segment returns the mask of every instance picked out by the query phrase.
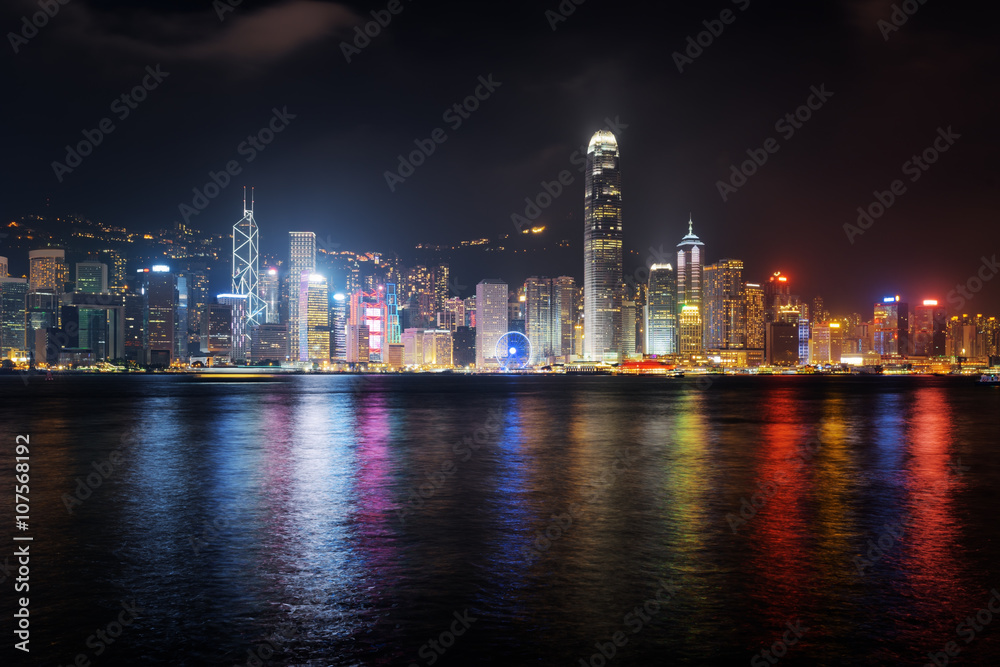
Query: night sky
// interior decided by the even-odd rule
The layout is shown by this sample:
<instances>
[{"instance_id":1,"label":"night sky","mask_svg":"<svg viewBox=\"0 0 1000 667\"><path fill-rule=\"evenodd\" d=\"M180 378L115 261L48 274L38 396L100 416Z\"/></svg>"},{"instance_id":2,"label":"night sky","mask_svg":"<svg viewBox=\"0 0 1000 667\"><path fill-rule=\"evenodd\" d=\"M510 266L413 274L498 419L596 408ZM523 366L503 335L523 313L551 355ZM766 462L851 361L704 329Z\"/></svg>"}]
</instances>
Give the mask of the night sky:
<instances>
[{"instance_id":1,"label":"night sky","mask_svg":"<svg viewBox=\"0 0 1000 667\"><path fill-rule=\"evenodd\" d=\"M418 242L449 243L516 232L511 218L565 169L574 180L537 221L551 238L582 242L583 179L572 157L609 118L619 128L626 250L634 251L628 273L654 249L671 251L686 231L689 211L711 262L726 256L744 258L751 281L778 269L792 275L803 298L822 293L831 310L865 312L883 294L943 298L998 252L998 47L995 15L961 3L927 0L897 31L886 28L894 10L890 1L637 3L587 0L556 23L560 2L425 3L401 0L402 10L348 63L341 45L390 3L242 2L219 16L221 1L128 3L71 0L14 53L10 34L22 32L21 17L39 11L36 1L8 0L0 11L4 34L4 167L0 211L6 220L29 213L74 214L142 231L170 227L210 175L235 159L242 172L190 222L197 230L224 232L241 216L241 184L255 185L263 251L285 247L288 229L312 230L353 250L406 250ZM439 127L447 137L415 172L391 192L384 173ZM773 137L780 149L724 203L716 183ZM58 180L52 165L107 117L115 127L80 165ZM907 189L885 213L851 243L844 228L898 178ZM903 165L950 127L959 137L914 183ZM732 21L679 73L675 56L726 9ZM271 122L275 107L295 116L250 163L240 144ZM491 76L499 85L457 128L442 115ZM813 86L833 93L790 137L774 123L808 101ZM1000 280L988 282L964 310L1000 314ZM149 78L146 67L169 73L132 109L113 102ZM541 255L535 273L582 275L582 250L573 266L549 266Z\"/></svg>"}]
</instances>

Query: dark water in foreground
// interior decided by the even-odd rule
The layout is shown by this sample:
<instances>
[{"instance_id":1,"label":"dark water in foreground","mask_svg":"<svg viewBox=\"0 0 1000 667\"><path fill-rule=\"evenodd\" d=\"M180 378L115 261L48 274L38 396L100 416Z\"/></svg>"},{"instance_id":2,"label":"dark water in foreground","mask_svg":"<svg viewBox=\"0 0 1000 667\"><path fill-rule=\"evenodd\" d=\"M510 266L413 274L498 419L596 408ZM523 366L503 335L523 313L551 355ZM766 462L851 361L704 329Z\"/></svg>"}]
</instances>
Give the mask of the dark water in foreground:
<instances>
[{"instance_id":1,"label":"dark water in foreground","mask_svg":"<svg viewBox=\"0 0 1000 667\"><path fill-rule=\"evenodd\" d=\"M983 611L1000 582L1000 391L952 378L821 378L797 377L682 379L591 377L299 377L268 384L201 384L182 377L71 377L25 384L17 377L0 378L3 432L1 538L13 545L13 442L17 433L31 436L31 654L13 650L12 570L2 585L2 664L69 665L82 653L93 665L258 665L249 652L274 651L271 665L563 665L772 664L754 655L775 645L781 664L924 664L954 641L952 664L1000 664L1000 614ZM96 463L110 474L70 514L66 504ZM120 603L134 600L142 610L134 621Z\"/></svg>"}]
</instances>

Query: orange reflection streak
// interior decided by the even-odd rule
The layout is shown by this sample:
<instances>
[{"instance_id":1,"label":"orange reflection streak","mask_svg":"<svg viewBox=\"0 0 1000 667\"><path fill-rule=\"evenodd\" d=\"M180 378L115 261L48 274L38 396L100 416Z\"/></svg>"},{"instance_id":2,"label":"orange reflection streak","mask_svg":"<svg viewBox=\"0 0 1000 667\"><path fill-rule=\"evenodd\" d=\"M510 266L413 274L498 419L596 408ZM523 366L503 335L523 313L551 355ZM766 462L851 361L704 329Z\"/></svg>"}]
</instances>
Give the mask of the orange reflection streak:
<instances>
[{"instance_id":1,"label":"orange reflection streak","mask_svg":"<svg viewBox=\"0 0 1000 667\"><path fill-rule=\"evenodd\" d=\"M961 610L965 596L961 588L959 573L959 526L954 511L954 495L964 483L960 475L953 472L950 463L958 461L951 458L953 439L953 426L950 408L942 388L926 387L917 391L908 429L909 452L912 456L907 476L907 514L911 523L905 528L903 570L910 573L908 581L915 599L956 613Z\"/></svg>"},{"instance_id":2,"label":"orange reflection streak","mask_svg":"<svg viewBox=\"0 0 1000 667\"><path fill-rule=\"evenodd\" d=\"M800 398L792 387L773 387L764 400L765 424L763 428L759 467L752 489L747 490L747 498L761 490L757 485L778 482L769 498L747 526L752 547L751 571L756 573L758 589L750 594L762 602L765 627L781 627L790 619L802 616L807 605L805 598L812 584L810 566L812 559L808 544L811 527L805 501L812 492L811 468L800 459L808 432L802 423Z\"/></svg>"},{"instance_id":3,"label":"orange reflection streak","mask_svg":"<svg viewBox=\"0 0 1000 667\"><path fill-rule=\"evenodd\" d=\"M849 563L853 553L850 538L857 532L857 527L852 519L853 513L848 510L851 479L857 464L852 458L848 440L849 426L852 422L850 409L843 398L829 397L824 401L822 421L817 430L817 438L821 446L808 466L813 472L815 498L817 502L816 517L811 525L811 533L817 540L816 547L817 553L823 554L826 563L838 563L837 567L821 568L816 576L826 584L822 593L834 595L843 588L842 563Z\"/></svg>"}]
</instances>

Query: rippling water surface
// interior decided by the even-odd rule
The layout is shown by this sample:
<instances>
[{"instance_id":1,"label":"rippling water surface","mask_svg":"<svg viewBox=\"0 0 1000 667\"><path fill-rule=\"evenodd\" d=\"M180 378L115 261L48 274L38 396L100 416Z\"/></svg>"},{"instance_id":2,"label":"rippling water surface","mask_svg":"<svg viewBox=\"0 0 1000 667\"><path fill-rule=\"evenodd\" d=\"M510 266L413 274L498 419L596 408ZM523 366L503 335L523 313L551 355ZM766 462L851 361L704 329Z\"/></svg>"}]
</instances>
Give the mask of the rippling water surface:
<instances>
[{"instance_id":1,"label":"rippling water surface","mask_svg":"<svg viewBox=\"0 0 1000 667\"><path fill-rule=\"evenodd\" d=\"M299 376L277 382L211 384L174 376L72 377L23 384L17 377L0 379L4 429L3 488L12 489L14 435L31 435L31 665L69 665L82 653L94 664L254 665L261 652L275 665L556 665L749 664L766 649L783 664L924 664L954 641L952 664L1000 664L1000 625L986 609L1000 583L1000 391L953 378L695 378L384 376ZM133 599L142 611L108 643L92 636L114 623ZM89 494L80 486L96 465L108 473ZM11 638L13 602L4 593L4 636ZM0 522L13 526L13 502L3 501Z\"/></svg>"}]
</instances>

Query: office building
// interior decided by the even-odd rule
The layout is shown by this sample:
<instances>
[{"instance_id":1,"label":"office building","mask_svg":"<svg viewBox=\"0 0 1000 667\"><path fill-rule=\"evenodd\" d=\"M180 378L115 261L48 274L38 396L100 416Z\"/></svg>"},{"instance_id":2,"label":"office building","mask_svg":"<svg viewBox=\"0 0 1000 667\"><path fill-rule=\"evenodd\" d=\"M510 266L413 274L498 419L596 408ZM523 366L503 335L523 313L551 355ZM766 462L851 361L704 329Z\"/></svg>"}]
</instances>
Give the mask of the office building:
<instances>
[{"instance_id":1,"label":"office building","mask_svg":"<svg viewBox=\"0 0 1000 667\"><path fill-rule=\"evenodd\" d=\"M233 331L234 315L232 305L222 303L206 304L201 320L201 337L200 350L202 354L231 358L233 347Z\"/></svg>"},{"instance_id":2,"label":"office building","mask_svg":"<svg viewBox=\"0 0 1000 667\"><path fill-rule=\"evenodd\" d=\"M309 361L323 365L329 364L330 358L329 297L327 279L317 273L305 276L300 288L298 312L300 317L300 361Z\"/></svg>"},{"instance_id":3,"label":"office building","mask_svg":"<svg viewBox=\"0 0 1000 667\"><path fill-rule=\"evenodd\" d=\"M283 362L287 361L289 356L288 333L287 324L265 324L254 326L251 330L251 352L248 360L254 363L266 361Z\"/></svg>"},{"instance_id":4,"label":"office building","mask_svg":"<svg viewBox=\"0 0 1000 667\"><path fill-rule=\"evenodd\" d=\"M465 368L474 366L476 362L476 350L475 346L476 336L476 332L474 328L467 326L460 326L453 333L453 365L457 368Z\"/></svg>"},{"instance_id":5,"label":"office building","mask_svg":"<svg viewBox=\"0 0 1000 667\"><path fill-rule=\"evenodd\" d=\"M342 293L336 293L333 297L330 315L331 337L331 359L337 361L347 361L347 328L349 323L348 302L346 295Z\"/></svg>"},{"instance_id":6,"label":"office building","mask_svg":"<svg viewBox=\"0 0 1000 667\"><path fill-rule=\"evenodd\" d=\"M593 135L587 150L585 178L584 237L584 346L586 359L593 361L617 361L619 357L622 331L621 309L623 280L622 234L622 199L618 144L612 132L598 131Z\"/></svg>"},{"instance_id":7,"label":"office building","mask_svg":"<svg viewBox=\"0 0 1000 667\"><path fill-rule=\"evenodd\" d=\"M476 289L476 369L498 368L495 356L495 348L498 341L508 330L508 285L500 279L486 279L479 282Z\"/></svg>"},{"instance_id":8,"label":"office building","mask_svg":"<svg viewBox=\"0 0 1000 667\"><path fill-rule=\"evenodd\" d=\"M765 329L766 325L765 290L760 284L752 283L745 284L746 336L746 348L763 352L765 346Z\"/></svg>"},{"instance_id":9,"label":"office building","mask_svg":"<svg viewBox=\"0 0 1000 667\"><path fill-rule=\"evenodd\" d=\"M718 350L746 348L746 304L745 285L743 281L743 261L734 259L724 259L703 269L703 297L704 346L708 349Z\"/></svg>"},{"instance_id":10,"label":"office building","mask_svg":"<svg viewBox=\"0 0 1000 667\"><path fill-rule=\"evenodd\" d=\"M314 232L289 232L290 247L289 258L288 292L289 296L288 304L289 310L288 318L289 330L290 354L293 360L303 360L308 358L308 350L300 350L300 345L305 346L306 329L300 325L300 318L299 309L301 302L301 288L304 280L308 284L308 277L316 271L316 241Z\"/></svg>"},{"instance_id":11,"label":"office building","mask_svg":"<svg viewBox=\"0 0 1000 667\"><path fill-rule=\"evenodd\" d=\"M765 356L767 365L778 366L795 366L799 360L799 326L797 322L776 321L767 323Z\"/></svg>"},{"instance_id":12,"label":"office building","mask_svg":"<svg viewBox=\"0 0 1000 667\"><path fill-rule=\"evenodd\" d=\"M929 299L923 301L921 305L915 307L914 312L913 355L917 356L934 357L947 356L947 326L948 322L945 308L939 305L937 300Z\"/></svg>"},{"instance_id":13,"label":"office building","mask_svg":"<svg viewBox=\"0 0 1000 667\"><path fill-rule=\"evenodd\" d=\"M250 336L251 326L249 318L250 299L247 295L239 294L222 294L217 296L217 303L231 307L232 316L231 329L231 357L234 362L241 362L246 360L251 350L251 341Z\"/></svg>"},{"instance_id":14,"label":"office building","mask_svg":"<svg viewBox=\"0 0 1000 667\"><path fill-rule=\"evenodd\" d=\"M67 268L65 260L65 250L48 248L29 251L29 292L42 292L50 294L60 294L64 291L67 278Z\"/></svg>"},{"instance_id":15,"label":"office building","mask_svg":"<svg viewBox=\"0 0 1000 667\"><path fill-rule=\"evenodd\" d=\"M265 323L270 324L277 324L281 322L279 305L280 301L280 289L279 272L276 267L269 267L260 274L260 295L266 310Z\"/></svg>"},{"instance_id":16,"label":"office building","mask_svg":"<svg viewBox=\"0 0 1000 667\"><path fill-rule=\"evenodd\" d=\"M650 265L646 294L647 303L644 307L644 330L645 334L644 353L648 355L669 355L678 353L678 311L676 303L676 276L673 266L667 263Z\"/></svg>"},{"instance_id":17,"label":"office building","mask_svg":"<svg viewBox=\"0 0 1000 667\"><path fill-rule=\"evenodd\" d=\"M76 263L75 291L80 293L97 294L103 294L108 293L109 289L108 282L108 267L105 263L88 261Z\"/></svg>"},{"instance_id":18,"label":"office building","mask_svg":"<svg viewBox=\"0 0 1000 667\"><path fill-rule=\"evenodd\" d=\"M21 353L28 350L26 338L26 298L28 291L28 280L21 278L12 278L0 275L0 359L10 358L13 352Z\"/></svg>"},{"instance_id":19,"label":"office building","mask_svg":"<svg viewBox=\"0 0 1000 667\"><path fill-rule=\"evenodd\" d=\"M693 305L686 305L681 308L678 320L679 321L678 350L679 354L690 356L699 354L702 349L702 323L700 309Z\"/></svg>"},{"instance_id":20,"label":"office building","mask_svg":"<svg viewBox=\"0 0 1000 667\"><path fill-rule=\"evenodd\" d=\"M701 328L697 333L697 340L694 339L693 322L697 319L699 328L703 325L702 294L702 284L704 244L693 232L693 220L689 218L689 231L677 246L677 263L676 270L677 292L677 306L679 314L684 315L684 308L694 308L699 316L695 318L692 311L688 310L686 317L686 327L683 326L685 339L679 343L681 353L699 352L703 344L703 336Z\"/></svg>"},{"instance_id":21,"label":"office building","mask_svg":"<svg viewBox=\"0 0 1000 667\"><path fill-rule=\"evenodd\" d=\"M169 366L174 359L176 347L176 320L178 300L177 277L171 272L169 266L157 265L147 269L141 270L138 275L141 285L141 290L145 297L146 323L146 336L145 363L150 365Z\"/></svg>"},{"instance_id":22,"label":"office building","mask_svg":"<svg viewBox=\"0 0 1000 667\"><path fill-rule=\"evenodd\" d=\"M908 306L906 302L901 302L899 296L883 298L882 302L874 304L873 333L873 350L883 356L891 356L908 354L909 327Z\"/></svg>"}]
</instances>

